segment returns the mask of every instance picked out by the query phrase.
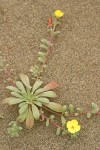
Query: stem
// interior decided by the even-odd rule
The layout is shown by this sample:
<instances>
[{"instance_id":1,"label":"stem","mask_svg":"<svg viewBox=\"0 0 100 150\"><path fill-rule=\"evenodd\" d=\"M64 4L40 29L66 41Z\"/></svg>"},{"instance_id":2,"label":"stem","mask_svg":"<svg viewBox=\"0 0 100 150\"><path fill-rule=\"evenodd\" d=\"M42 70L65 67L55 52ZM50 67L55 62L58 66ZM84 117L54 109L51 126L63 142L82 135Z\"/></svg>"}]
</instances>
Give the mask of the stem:
<instances>
[{"instance_id":1,"label":"stem","mask_svg":"<svg viewBox=\"0 0 100 150\"><path fill-rule=\"evenodd\" d=\"M50 46L49 44L48 50L46 54L45 60L44 60L43 64L42 64L40 69L40 73L43 72L44 68L44 65L47 63L48 57L51 51L51 44L53 40L53 34L55 30L56 26L56 23L53 27L52 31L49 38ZM37 76L37 79L39 79L39 76Z\"/></svg>"},{"instance_id":2,"label":"stem","mask_svg":"<svg viewBox=\"0 0 100 150\"><path fill-rule=\"evenodd\" d=\"M48 110L48 111L57 115L61 117L62 115L63 117L63 115L52 110L43 105L42 107L46 110Z\"/></svg>"},{"instance_id":3,"label":"stem","mask_svg":"<svg viewBox=\"0 0 100 150\"><path fill-rule=\"evenodd\" d=\"M48 108L43 105L43 107L45 110L49 110L48 111L61 117L62 116L64 116L64 114L58 113ZM80 115L76 116L75 115L74 113L69 115L68 117L79 117L77 116L88 115L86 114L90 111L86 112L83 112L78 114ZM100 115L100 112L97 112L96 115Z\"/></svg>"},{"instance_id":4,"label":"stem","mask_svg":"<svg viewBox=\"0 0 100 150\"><path fill-rule=\"evenodd\" d=\"M49 118L45 115L43 113L42 114L40 110L40 112L41 116L47 120L49 120L51 124L57 128L59 128L63 130L65 130L63 128L54 122L52 122L50 118Z\"/></svg>"},{"instance_id":5,"label":"stem","mask_svg":"<svg viewBox=\"0 0 100 150\"><path fill-rule=\"evenodd\" d=\"M14 80L12 76L8 70L6 69L8 68L4 68L4 71L5 73L9 78L13 83L14 81Z\"/></svg>"}]
</instances>

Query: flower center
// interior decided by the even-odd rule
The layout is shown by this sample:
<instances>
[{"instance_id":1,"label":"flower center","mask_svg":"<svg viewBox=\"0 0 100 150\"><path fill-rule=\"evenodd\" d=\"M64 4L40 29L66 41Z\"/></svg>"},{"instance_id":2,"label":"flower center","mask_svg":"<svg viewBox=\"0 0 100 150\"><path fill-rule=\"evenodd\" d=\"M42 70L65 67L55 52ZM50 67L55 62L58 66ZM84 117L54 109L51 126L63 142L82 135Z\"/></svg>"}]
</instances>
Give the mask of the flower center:
<instances>
[{"instance_id":1,"label":"flower center","mask_svg":"<svg viewBox=\"0 0 100 150\"><path fill-rule=\"evenodd\" d=\"M75 127L74 126L71 127L74 131Z\"/></svg>"}]
</instances>

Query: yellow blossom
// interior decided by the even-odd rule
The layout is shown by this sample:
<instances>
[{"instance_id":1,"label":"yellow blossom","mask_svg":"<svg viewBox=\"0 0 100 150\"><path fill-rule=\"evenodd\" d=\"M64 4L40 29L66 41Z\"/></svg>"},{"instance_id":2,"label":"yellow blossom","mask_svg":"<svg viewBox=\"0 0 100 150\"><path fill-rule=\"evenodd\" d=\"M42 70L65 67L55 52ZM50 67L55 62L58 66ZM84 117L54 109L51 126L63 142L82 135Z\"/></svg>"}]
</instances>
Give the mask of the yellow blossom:
<instances>
[{"instance_id":1,"label":"yellow blossom","mask_svg":"<svg viewBox=\"0 0 100 150\"><path fill-rule=\"evenodd\" d=\"M57 18L61 18L64 14L62 11L58 10L57 9L54 13L55 17Z\"/></svg>"},{"instance_id":2,"label":"yellow blossom","mask_svg":"<svg viewBox=\"0 0 100 150\"><path fill-rule=\"evenodd\" d=\"M75 133L79 131L80 131L80 125L78 125L78 121L76 120L70 120L72 121L68 121L66 124L66 128L67 127L69 132L71 133Z\"/></svg>"}]
</instances>

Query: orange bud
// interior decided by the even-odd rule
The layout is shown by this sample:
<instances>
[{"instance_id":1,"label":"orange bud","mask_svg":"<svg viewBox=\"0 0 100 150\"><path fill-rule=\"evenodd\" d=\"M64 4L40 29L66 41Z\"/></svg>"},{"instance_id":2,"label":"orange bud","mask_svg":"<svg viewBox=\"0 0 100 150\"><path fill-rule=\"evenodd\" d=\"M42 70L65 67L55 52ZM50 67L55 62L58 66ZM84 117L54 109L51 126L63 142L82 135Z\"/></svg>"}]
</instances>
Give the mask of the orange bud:
<instances>
[{"instance_id":1,"label":"orange bud","mask_svg":"<svg viewBox=\"0 0 100 150\"><path fill-rule=\"evenodd\" d=\"M52 18L49 18L48 21L48 26L50 27L54 26L52 24Z\"/></svg>"}]
</instances>

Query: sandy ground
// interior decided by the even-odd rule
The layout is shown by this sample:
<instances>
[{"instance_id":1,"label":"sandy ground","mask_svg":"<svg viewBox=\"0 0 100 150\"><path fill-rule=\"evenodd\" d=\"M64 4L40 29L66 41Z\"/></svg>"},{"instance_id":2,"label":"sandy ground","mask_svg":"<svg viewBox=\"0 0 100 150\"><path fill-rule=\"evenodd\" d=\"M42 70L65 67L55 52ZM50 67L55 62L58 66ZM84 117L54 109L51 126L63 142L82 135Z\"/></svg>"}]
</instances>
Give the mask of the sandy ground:
<instances>
[{"instance_id":1,"label":"sandy ground","mask_svg":"<svg viewBox=\"0 0 100 150\"><path fill-rule=\"evenodd\" d=\"M10 67L14 69L13 75L17 77L20 72L28 73L30 67L37 59L37 52L39 51L39 47L40 41L43 37L47 37L47 26L46 22L51 13L57 9L61 9L65 14L64 18L62 20L62 24L60 28L61 32L58 38L54 43L53 54L52 53L48 62L48 67L44 73L43 80L46 84L51 81L55 81L59 83L60 87L56 91L58 94L59 98L54 101L64 104L74 103L77 106L83 106L86 110L93 100L100 106L100 51L99 38L100 34L99 30L100 20L100 0L49 0L0 0L0 53L6 60L6 62L10 64ZM19 138L10 139L6 132L7 127L9 122L17 117L17 107L12 107L4 106L0 105L0 113L4 114L4 119L0 121L0 150L78 150L100 150L100 117L92 118L89 122L86 118L81 119L82 123L82 130L80 136L76 141L72 141L69 137L56 137L54 127L50 126L49 128L46 128L44 122L43 124L36 122L34 128L30 131L25 128L24 129ZM6 97L10 93L5 88L8 84L2 82L7 76L0 72L0 100Z\"/></svg>"}]
</instances>

